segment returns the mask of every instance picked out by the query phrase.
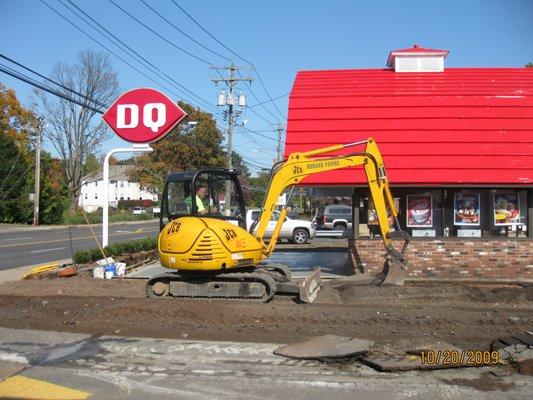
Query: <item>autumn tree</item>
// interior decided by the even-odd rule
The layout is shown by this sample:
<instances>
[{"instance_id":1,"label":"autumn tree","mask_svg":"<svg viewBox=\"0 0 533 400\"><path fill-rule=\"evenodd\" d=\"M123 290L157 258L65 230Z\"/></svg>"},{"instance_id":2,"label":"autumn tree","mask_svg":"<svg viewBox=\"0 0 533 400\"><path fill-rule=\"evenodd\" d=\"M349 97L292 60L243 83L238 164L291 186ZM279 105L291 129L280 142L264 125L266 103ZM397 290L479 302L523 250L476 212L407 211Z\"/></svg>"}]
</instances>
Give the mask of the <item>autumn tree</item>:
<instances>
[{"instance_id":1,"label":"autumn tree","mask_svg":"<svg viewBox=\"0 0 533 400\"><path fill-rule=\"evenodd\" d=\"M31 191L29 178L32 174L32 168L34 164L30 146L32 136L35 132L39 120L31 111L24 108L18 100L14 91L0 84L0 222L26 222L31 219L32 211L32 205L28 198Z\"/></svg>"},{"instance_id":2,"label":"autumn tree","mask_svg":"<svg viewBox=\"0 0 533 400\"><path fill-rule=\"evenodd\" d=\"M84 173L84 166L87 156L95 152L99 146L108 136L108 131L98 112L94 110L97 103L108 105L117 97L119 84L117 74L112 67L108 54L88 50L78 53L78 62L73 65L62 63L57 63L51 74L51 78L66 87L83 95L78 96L65 89L57 89L63 91L65 95L93 108L83 107L67 100L50 95L43 92L37 92L47 120L44 131L45 136L53 146L61 158L63 172L69 195L71 213L76 212ZM91 103L87 98L93 99Z\"/></svg>"},{"instance_id":3,"label":"autumn tree","mask_svg":"<svg viewBox=\"0 0 533 400\"><path fill-rule=\"evenodd\" d=\"M139 182L141 187L155 193L161 193L163 189L167 173L171 172L197 169L204 166L224 167L226 162L224 152L221 147L223 136L222 132L216 127L216 122L211 114L202 111L184 102L179 102L180 107L187 113L187 117L163 139L151 145L155 151L136 157L134 169L129 174L131 179ZM193 125L189 125L188 122L197 122Z\"/></svg>"}]
</instances>

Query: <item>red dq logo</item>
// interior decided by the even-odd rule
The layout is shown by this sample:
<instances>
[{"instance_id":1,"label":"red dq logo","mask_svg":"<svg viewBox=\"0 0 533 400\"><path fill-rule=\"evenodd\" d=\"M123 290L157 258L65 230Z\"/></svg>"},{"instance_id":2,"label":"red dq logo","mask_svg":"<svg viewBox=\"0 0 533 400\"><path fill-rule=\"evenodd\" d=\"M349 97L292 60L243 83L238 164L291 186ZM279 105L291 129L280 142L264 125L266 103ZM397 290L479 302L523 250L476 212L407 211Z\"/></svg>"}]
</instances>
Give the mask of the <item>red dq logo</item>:
<instances>
[{"instance_id":1,"label":"red dq logo","mask_svg":"<svg viewBox=\"0 0 533 400\"><path fill-rule=\"evenodd\" d=\"M185 112L167 96L157 90L146 88L142 88L129 91L121 95L113 104L102 116L104 120L118 136L127 141L135 143L149 143L162 138L180 121L186 116Z\"/></svg>"}]
</instances>

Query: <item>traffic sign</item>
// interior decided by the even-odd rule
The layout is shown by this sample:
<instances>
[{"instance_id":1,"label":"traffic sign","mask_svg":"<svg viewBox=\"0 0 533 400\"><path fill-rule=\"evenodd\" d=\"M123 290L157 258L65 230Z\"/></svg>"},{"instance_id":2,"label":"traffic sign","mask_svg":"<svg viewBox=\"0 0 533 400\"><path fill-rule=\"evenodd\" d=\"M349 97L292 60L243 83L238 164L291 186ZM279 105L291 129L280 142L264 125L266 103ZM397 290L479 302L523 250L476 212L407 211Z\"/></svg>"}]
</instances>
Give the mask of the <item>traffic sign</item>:
<instances>
[{"instance_id":1,"label":"traffic sign","mask_svg":"<svg viewBox=\"0 0 533 400\"><path fill-rule=\"evenodd\" d=\"M138 88L126 92L119 96L107 111L101 116L104 120L117 135L128 142L139 143L150 143L162 138L180 121L186 116L186 113L166 95L156 90L148 88Z\"/></svg>"}]
</instances>

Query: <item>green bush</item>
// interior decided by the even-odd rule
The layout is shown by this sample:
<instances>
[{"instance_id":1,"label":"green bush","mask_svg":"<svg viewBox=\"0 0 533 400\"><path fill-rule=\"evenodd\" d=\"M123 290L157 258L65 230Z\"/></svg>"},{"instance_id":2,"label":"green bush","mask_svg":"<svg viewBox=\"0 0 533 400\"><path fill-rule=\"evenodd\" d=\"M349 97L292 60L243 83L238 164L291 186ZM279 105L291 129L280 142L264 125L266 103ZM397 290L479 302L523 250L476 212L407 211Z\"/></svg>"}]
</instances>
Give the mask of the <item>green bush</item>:
<instances>
[{"instance_id":1,"label":"green bush","mask_svg":"<svg viewBox=\"0 0 533 400\"><path fill-rule=\"evenodd\" d=\"M137 215L129 214L122 214L118 213L114 214L110 209L109 222L113 223L114 222L136 221L151 220L155 218L150 213ZM81 225L86 224L85 218L81 212L79 212L73 215L66 211L63 215L63 224L68 225ZM91 224L98 223L102 223L102 215L95 213L86 213L87 218Z\"/></svg>"},{"instance_id":2,"label":"green bush","mask_svg":"<svg viewBox=\"0 0 533 400\"><path fill-rule=\"evenodd\" d=\"M107 257L113 257L129 253L152 250L157 248L157 238L146 238L133 241L116 243L105 247L104 251ZM84 250L76 252L73 257L73 262L77 264L84 264L89 262L98 260L103 258L102 254L99 248L95 248L88 250Z\"/></svg>"}]
</instances>

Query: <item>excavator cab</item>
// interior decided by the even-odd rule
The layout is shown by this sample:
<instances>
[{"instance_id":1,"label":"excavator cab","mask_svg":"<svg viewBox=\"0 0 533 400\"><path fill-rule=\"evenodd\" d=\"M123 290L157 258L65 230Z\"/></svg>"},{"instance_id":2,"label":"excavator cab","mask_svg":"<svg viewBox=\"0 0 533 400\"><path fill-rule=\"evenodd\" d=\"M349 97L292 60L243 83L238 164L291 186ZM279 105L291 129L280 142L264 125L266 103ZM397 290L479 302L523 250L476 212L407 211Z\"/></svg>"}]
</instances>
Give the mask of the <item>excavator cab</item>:
<instances>
[{"instance_id":1,"label":"excavator cab","mask_svg":"<svg viewBox=\"0 0 533 400\"><path fill-rule=\"evenodd\" d=\"M162 198L160 218L160 232L170 222L177 218L184 217L196 217L220 219L246 229L245 208L243 196L237 173L227 170L211 168L205 168L195 171L171 173L167 178Z\"/></svg>"}]
</instances>

